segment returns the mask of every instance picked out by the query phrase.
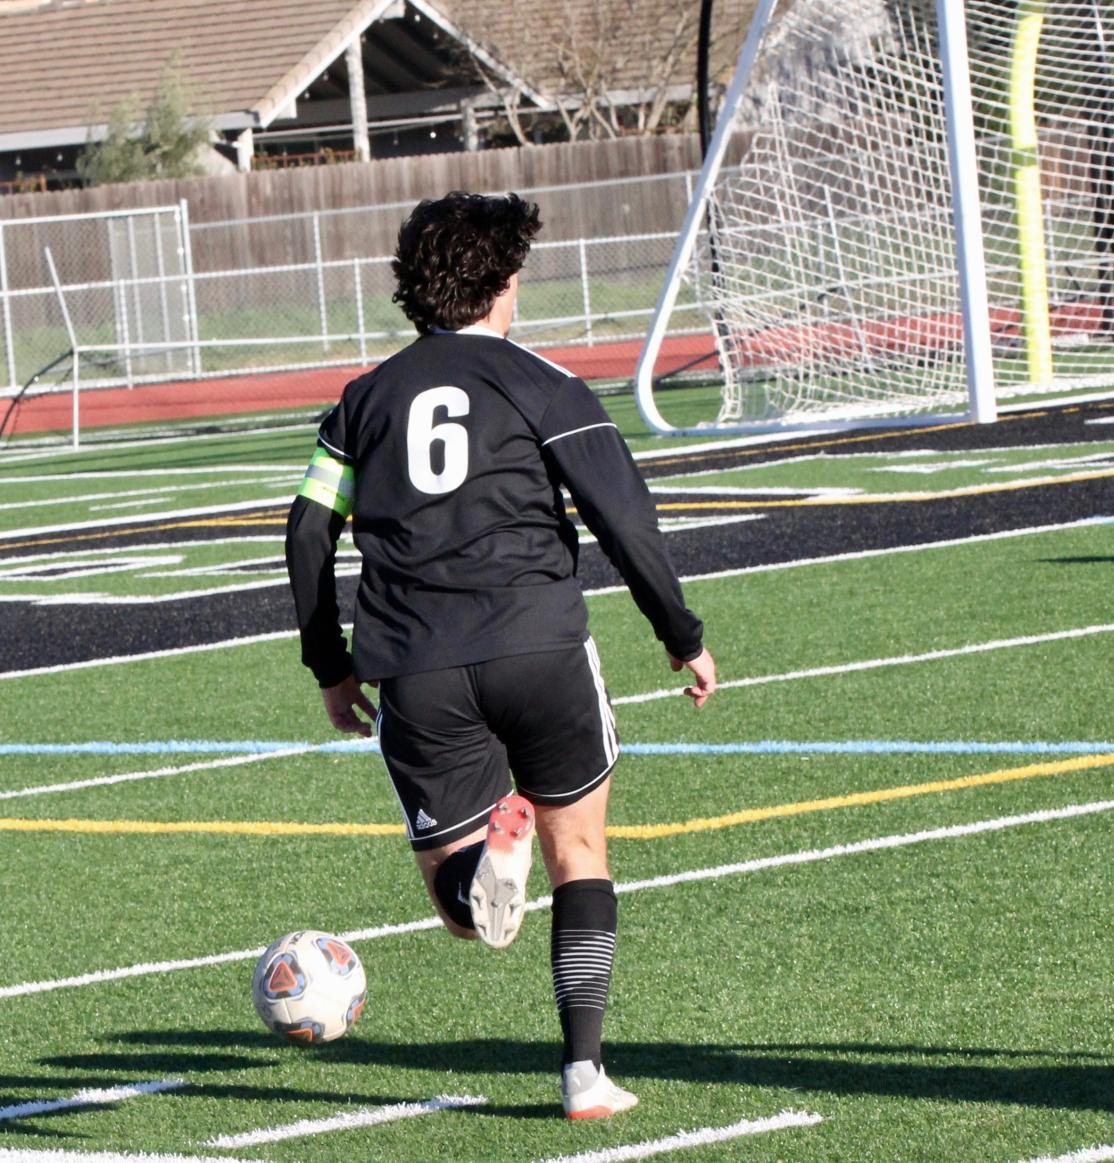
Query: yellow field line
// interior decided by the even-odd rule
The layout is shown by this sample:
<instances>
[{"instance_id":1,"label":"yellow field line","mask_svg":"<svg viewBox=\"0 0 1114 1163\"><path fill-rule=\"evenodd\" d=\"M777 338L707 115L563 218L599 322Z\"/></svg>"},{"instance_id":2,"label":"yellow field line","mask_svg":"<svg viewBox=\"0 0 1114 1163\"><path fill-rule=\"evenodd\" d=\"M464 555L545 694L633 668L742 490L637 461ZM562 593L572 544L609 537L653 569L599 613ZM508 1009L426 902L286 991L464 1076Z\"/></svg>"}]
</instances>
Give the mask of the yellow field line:
<instances>
[{"instance_id":1,"label":"yellow field line","mask_svg":"<svg viewBox=\"0 0 1114 1163\"><path fill-rule=\"evenodd\" d=\"M1114 754L1107 753L984 773L943 781L881 789L822 799L745 810L718 817L691 820L673 824L614 826L608 829L610 836L627 839L653 839L689 833L713 830L770 819L879 803L887 801L1060 774L1114 765Z\"/></svg>"},{"instance_id":2,"label":"yellow field line","mask_svg":"<svg viewBox=\"0 0 1114 1163\"><path fill-rule=\"evenodd\" d=\"M614 825L607 829L611 838L645 840L726 828L765 820L866 805L907 798L1114 766L1114 753L1103 753L919 784L878 789L827 798L744 810L717 817L650 825ZM0 831L96 833L106 834L209 834L275 836L394 836L404 834L401 825L364 823L309 823L254 821L169 821L70 819L63 820L0 818Z\"/></svg>"}]
</instances>

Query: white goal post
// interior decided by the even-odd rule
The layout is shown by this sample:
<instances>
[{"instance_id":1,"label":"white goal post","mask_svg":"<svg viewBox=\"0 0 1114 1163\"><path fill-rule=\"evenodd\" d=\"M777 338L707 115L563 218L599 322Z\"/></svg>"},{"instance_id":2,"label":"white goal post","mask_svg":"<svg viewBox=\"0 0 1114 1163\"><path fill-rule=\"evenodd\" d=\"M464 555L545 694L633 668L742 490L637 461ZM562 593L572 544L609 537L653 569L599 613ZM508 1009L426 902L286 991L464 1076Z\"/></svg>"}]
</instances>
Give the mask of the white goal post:
<instances>
[{"instance_id":1,"label":"white goal post","mask_svg":"<svg viewBox=\"0 0 1114 1163\"><path fill-rule=\"evenodd\" d=\"M1103 0L759 0L738 59L639 359L635 392L643 418L655 432L760 431L951 419L994 421L1002 398L1101 391L1114 384L1114 12ZM694 405L666 388L692 381L722 383L720 394L703 392L711 413L693 422Z\"/></svg>"}]
</instances>

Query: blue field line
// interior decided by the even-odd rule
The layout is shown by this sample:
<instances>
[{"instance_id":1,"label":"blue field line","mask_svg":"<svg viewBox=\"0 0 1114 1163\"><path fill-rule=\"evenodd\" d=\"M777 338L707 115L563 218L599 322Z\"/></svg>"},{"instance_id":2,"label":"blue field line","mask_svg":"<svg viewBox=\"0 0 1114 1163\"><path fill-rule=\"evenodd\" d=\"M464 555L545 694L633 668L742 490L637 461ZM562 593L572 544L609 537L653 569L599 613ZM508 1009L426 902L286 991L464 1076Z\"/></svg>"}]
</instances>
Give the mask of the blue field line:
<instances>
[{"instance_id":1,"label":"blue field line","mask_svg":"<svg viewBox=\"0 0 1114 1163\"><path fill-rule=\"evenodd\" d=\"M1114 752L1114 742L1093 741L933 741L877 740L817 741L767 740L750 742L714 743L661 742L657 743L622 743L622 751L629 755L661 756L682 755L845 754L1094 754ZM244 740L175 740L140 742L95 741L71 743L36 743L0 742L0 755L41 755L45 756L90 755L106 756L145 755L265 754L282 752L333 753L379 752L378 741L361 739L328 742Z\"/></svg>"}]
</instances>

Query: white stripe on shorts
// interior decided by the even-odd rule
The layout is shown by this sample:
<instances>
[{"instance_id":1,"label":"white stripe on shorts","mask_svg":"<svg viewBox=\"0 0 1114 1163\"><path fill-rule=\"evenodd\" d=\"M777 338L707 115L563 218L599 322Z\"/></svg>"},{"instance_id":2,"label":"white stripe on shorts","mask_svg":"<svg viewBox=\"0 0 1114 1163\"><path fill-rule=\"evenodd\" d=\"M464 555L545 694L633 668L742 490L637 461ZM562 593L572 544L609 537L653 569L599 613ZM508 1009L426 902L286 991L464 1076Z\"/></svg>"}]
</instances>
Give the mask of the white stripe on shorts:
<instances>
[{"instance_id":1,"label":"white stripe on shorts","mask_svg":"<svg viewBox=\"0 0 1114 1163\"><path fill-rule=\"evenodd\" d=\"M603 747L609 768L615 764L619 755L619 748L614 714L608 700L597 648L593 638L589 636L585 642L584 646L596 689L599 702Z\"/></svg>"}]
</instances>

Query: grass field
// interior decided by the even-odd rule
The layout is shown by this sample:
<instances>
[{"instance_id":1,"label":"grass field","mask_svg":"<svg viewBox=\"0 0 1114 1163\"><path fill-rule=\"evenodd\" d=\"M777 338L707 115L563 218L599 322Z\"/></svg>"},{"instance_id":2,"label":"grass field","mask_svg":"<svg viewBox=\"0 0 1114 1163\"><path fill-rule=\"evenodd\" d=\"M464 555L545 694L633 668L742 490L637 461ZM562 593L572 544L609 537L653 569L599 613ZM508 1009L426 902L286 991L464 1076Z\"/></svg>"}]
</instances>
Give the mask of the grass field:
<instances>
[{"instance_id":1,"label":"grass field","mask_svg":"<svg viewBox=\"0 0 1114 1163\"><path fill-rule=\"evenodd\" d=\"M78 454L27 440L0 448L0 1015L0 1160L252 1159L276 1163L363 1160L789 1160L803 1162L1114 1159L1114 911L1109 864L1114 806L1114 732L1109 711L1114 438L1107 406L1008 418L987 430L831 435L735 449L646 437L627 398L609 401L657 493L670 547L719 663L722 689L695 713L627 595L615 590L593 544L582 547L591 616L626 748L612 792L612 867L620 894L620 942L606 1032L608 1071L640 1096L639 1108L608 1123L568 1124L558 1116L558 1031L549 986L547 888L539 868L531 880L534 914L505 952L453 941L432 920L375 746L331 734L297 648L281 562L283 512L313 445L313 425L212 436L120 433ZM301 926L347 935L367 967L370 1002L352 1034L314 1052L280 1044L256 1019L248 991L255 957L276 935Z\"/></svg>"}]
</instances>

